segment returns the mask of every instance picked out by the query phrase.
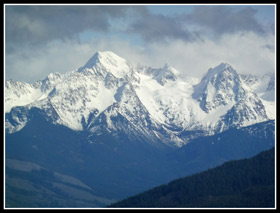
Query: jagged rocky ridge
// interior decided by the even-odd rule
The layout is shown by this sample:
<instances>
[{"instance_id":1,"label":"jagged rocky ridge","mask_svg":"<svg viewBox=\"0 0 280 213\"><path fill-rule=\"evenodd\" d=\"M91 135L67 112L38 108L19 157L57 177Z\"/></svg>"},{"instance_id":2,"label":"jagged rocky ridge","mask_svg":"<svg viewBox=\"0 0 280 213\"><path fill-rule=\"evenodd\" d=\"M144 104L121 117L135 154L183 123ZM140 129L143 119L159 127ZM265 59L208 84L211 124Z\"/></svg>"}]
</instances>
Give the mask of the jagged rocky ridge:
<instances>
[{"instance_id":1,"label":"jagged rocky ridge","mask_svg":"<svg viewBox=\"0 0 280 213\"><path fill-rule=\"evenodd\" d=\"M249 84L248 77L239 75L229 64L223 63L214 68L209 69L201 81L193 78L183 80L177 70L167 64L163 68L155 69L144 66L133 67L124 59L111 52L97 52L85 65L77 70L65 74L53 73L49 74L44 80L40 80L32 84L10 80L6 81L5 88L6 132L11 133L19 131L31 120L30 112L31 108L38 108L45 112L48 121L58 125L62 125L74 130L90 132L92 136L110 134L117 138L124 134L129 139L137 138L141 141L147 141L155 145L165 144L179 146L186 144L191 139L199 136L212 135L226 130L232 127L242 127L272 119L274 119L274 102L272 98L266 100L262 90L256 88L255 84ZM273 91L275 81L272 76L264 91Z\"/></svg>"}]
</instances>

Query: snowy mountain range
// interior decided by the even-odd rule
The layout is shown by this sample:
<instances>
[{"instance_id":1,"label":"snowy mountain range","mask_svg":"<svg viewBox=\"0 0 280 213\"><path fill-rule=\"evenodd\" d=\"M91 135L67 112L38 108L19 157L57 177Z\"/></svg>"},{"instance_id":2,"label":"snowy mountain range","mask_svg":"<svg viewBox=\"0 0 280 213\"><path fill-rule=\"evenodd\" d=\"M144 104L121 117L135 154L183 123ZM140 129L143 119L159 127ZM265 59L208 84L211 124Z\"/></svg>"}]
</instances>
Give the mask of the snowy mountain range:
<instances>
[{"instance_id":1,"label":"snowy mountain range","mask_svg":"<svg viewBox=\"0 0 280 213\"><path fill-rule=\"evenodd\" d=\"M82 67L77 70L63 74L51 73L44 79L31 84L18 81L9 80L5 82L5 92L6 132L14 133L22 129L32 118L30 110L36 108L45 113L47 120L56 125L62 125L76 131L88 131L93 136L99 136L103 134L108 134L118 137L125 135L129 138L139 138L156 145L165 144L180 147L187 144L189 140L200 136L213 135L234 127L238 128L269 120L275 119L275 73L269 73L263 76L249 75L239 75L231 65L224 63L209 69L202 79L193 78L183 79L178 71L171 66L167 64L162 68L155 69L147 66L133 66L126 60L111 52L98 52ZM88 141L94 143L94 139Z\"/></svg>"}]
</instances>

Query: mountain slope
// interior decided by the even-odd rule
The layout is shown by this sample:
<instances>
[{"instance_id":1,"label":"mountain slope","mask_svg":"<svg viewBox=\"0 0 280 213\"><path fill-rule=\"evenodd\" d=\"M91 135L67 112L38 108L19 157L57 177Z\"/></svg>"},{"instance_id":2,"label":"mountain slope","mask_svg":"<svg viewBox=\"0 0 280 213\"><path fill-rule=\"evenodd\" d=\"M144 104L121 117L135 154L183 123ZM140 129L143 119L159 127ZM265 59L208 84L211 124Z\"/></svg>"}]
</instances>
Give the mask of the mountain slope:
<instances>
[{"instance_id":1,"label":"mountain slope","mask_svg":"<svg viewBox=\"0 0 280 213\"><path fill-rule=\"evenodd\" d=\"M266 101L274 101L275 97L274 95L275 87L275 73L274 73L270 72L272 73L267 73L263 75L255 75L251 74L247 75L241 75L242 80L261 98Z\"/></svg>"},{"instance_id":2,"label":"mountain slope","mask_svg":"<svg viewBox=\"0 0 280 213\"><path fill-rule=\"evenodd\" d=\"M184 207L246 207L253 208L268 207L273 208L275 204L275 149L271 149L261 153L253 158L236 161L230 161L216 168L191 176L173 181L166 185L160 186L135 196L111 205L109 207Z\"/></svg>"},{"instance_id":3,"label":"mountain slope","mask_svg":"<svg viewBox=\"0 0 280 213\"><path fill-rule=\"evenodd\" d=\"M20 208L29 207L27 208L36 207L66 207L64 206L73 207L97 207L111 203L113 201L96 195L96 191L83 183L79 180L73 177L61 174L44 168L36 164L24 161L10 159L6 159L6 174L5 179L6 187L6 207L15 207Z\"/></svg>"},{"instance_id":4,"label":"mountain slope","mask_svg":"<svg viewBox=\"0 0 280 213\"><path fill-rule=\"evenodd\" d=\"M198 138L189 142L187 145L180 148L172 148L168 146L152 146L139 138L129 139L125 135L121 135L117 138L108 133L99 135L93 137L90 132L76 131L61 125L56 125L46 120L43 111L33 109L31 115L32 119L22 130L15 133L6 135L5 155L7 159L19 160L36 164L45 169L78 179L86 185L95 190L94 194L98 196L111 200L119 200L148 189L160 184L163 184L174 179L195 173L219 165L228 160L238 159L252 156L263 150L273 147L275 142L274 131L274 122L270 121L239 129L228 130L213 136ZM24 192L22 196L28 197ZM40 204L44 207L44 202Z\"/></svg>"}]
</instances>

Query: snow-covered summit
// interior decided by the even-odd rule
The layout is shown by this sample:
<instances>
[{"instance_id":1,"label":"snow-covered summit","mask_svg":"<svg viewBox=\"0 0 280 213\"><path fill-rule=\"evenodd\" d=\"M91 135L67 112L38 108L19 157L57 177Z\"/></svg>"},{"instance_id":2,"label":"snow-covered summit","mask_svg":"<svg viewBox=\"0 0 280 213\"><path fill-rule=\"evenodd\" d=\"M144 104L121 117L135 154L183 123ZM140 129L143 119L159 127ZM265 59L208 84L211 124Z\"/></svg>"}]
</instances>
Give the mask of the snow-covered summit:
<instances>
[{"instance_id":1,"label":"snow-covered summit","mask_svg":"<svg viewBox=\"0 0 280 213\"><path fill-rule=\"evenodd\" d=\"M100 75L100 74L104 77L106 76L108 72L109 72L118 78L125 78L126 76L131 74L131 68L126 60L126 59L123 58L110 51L105 51L103 52L98 52L93 55L87 62L84 66L78 69L78 72L81 72L91 70L95 73Z\"/></svg>"},{"instance_id":2,"label":"snow-covered summit","mask_svg":"<svg viewBox=\"0 0 280 213\"><path fill-rule=\"evenodd\" d=\"M177 76L179 72L174 68L170 65L169 64L165 64L165 66L161 69L158 70L155 74L154 78L162 85L164 85L168 80L175 81L177 78Z\"/></svg>"},{"instance_id":3,"label":"snow-covered summit","mask_svg":"<svg viewBox=\"0 0 280 213\"><path fill-rule=\"evenodd\" d=\"M218 66L214 68L210 68L199 84L194 85L194 89L193 98L200 102L200 106L204 111L208 112L214 109L216 109L222 106L225 106L229 104L233 105L237 101L244 96L245 90L242 84L240 77L234 69L228 63L223 63Z\"/></svg>"},{"instance_id":4,"label":"snow-covered summit","mask_svg":"<svg viewBox=\"0 0 280 213\"><path fill-rule=\"evenodd\" d=\"M61 82L62 78L62 75L59 73L50 73L45 79L41 80L38 81L33 84L33 87L38 88L40 88L42 92L42 93L46 93L53 89L54 86L60 82Z\"/></svg>"},{"instance_id":5,"label":"snow-covered summit","mask_svg":"<svg viewBox=\"0 0 280 213\"><path fill-rule=\"evenodd\" d=\"M157 81L160 85L164 86L167 82L172 81L176 81L177 78L178 80L179 75L179 71L167 63L161 68L154 68L143 66L138 66L138 72L150 76Z\"/></svg>"},{"instance_id":6,"label":"snow-covered summit","mask_svg":"<svg viewBox=\"0 0 280 213\"><path fill-rule=\"evenodd\" d=\"M235 75L237 74L236 72L230 64L226 63L221 63L221 64L213 68L210 68L206 74L205 77L206 79L210 79L214 77L216 75L218 75L225 72L231 73Z\"/></svg>"}]
</instances>

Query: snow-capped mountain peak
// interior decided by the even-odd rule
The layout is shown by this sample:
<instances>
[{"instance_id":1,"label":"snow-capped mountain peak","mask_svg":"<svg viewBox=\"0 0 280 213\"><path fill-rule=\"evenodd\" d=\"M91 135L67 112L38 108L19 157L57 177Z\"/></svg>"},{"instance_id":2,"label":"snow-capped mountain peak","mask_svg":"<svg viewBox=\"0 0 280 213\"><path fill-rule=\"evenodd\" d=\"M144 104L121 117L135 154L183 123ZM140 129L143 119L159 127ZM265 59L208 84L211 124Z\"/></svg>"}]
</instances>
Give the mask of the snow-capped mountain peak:
<instances>
[{"instance_id":1,"label":"snow-capped mountain peak","mask_svg":"<svg viewBox=\"0 0 280 213\"><path fill-rule=\"evenodd\" d=\"M213 68L211 68L209 69L210 73L214 73L214 74L226 71L227 70L231 72L236 72L230 64L226 63L221 63L221 64Z\"/></svg>"},{"instance_id":2,"label":"snow-capped mountain peak","mask_svg":"<svg viewBox=\"0 0 280 213\"><path fill-rule=\"evenodd\" d=\"M93 55L87 62L84 66L78 69L78 72L81 72L90 70L100 75L101 73L104 78L106 76L108 72L109 72L118 78L124 78L131 74L131 67L130 67L125 59L121 57L110 51L105 51L103 52L98 52Z\"/></svg>"},{"instance_id":3,"label":"snow-capped mountain peak","mask_svg":"<svg viewBox=\"0 0 280 213\"><path fill-rule=\"evenodd\" d=\"M110 51L106 51L102 52L98 51L90 58L84 66L84 67L88 68L92 68L94 66L99 63L106 65L111 64L117 64L118 62L123 63L125 63L125 59L124 59L120 57L114 53Z\"/></svg>"},{"instance_id":4,"label":"snow-capped mountain peak","mask_svg":"<svg viewBox=\"0 0 280 213\"><path fill-rule=\"evenodd\" d=\"M177 78L178 80L179 75L179 71L178 71L170 65L166 63L162 68L153 68L144 66L140 66L138 65L137 69L139 73L142 73L153 78L154 79L161 85L164 86L167 82L172 81L176 81Z\"/></svg>"},{"instance_id":5,"label":"snow-capped mountain peak","mask_svg":"<svg viewBox=\"0 0 280 213\"><path fill-rule=\"evenodd\" d=\"M193 98L200 102L200 106L204 111L208 112L212 110L228 104L234 104L244 93L244 89L241 82L240 78L236 71L230 65L226 63L222 63L214 68L210 68L199 84L195 85L194 88Z\"/></svg>"},{"instance_id":6,"label":"snow-capped mountain peak","mask_svg":"<svg viewBox=\"0 0 280 213\"><path fill-rule=\"evenodd\" d=\"M174 67L167 63L166 63L162 69L162 70L169 71L175 75L178 75L179 73L179 71L174 68Z\"/></svg>"},{"instance_id":7,"label":"snow-capped mountain peak","mask_svg":"<svg viewBox=\"0 0 280 213\"><path fill-rule=\"evenodd\" d=\"M46 78L41 81L37 81L33 86L36 88L37 88L41 87L40 88L43 93L50 92L50 90L52 90L55 85L59 83L62 79L62 75L59 73L50 73Z\"/></svg>"},{"instance_id":8,"label":"snow-capped mountain peak","mask_svg":"<svg viewBox=\"0 0 280 213\"><path fill-rule=\"evenodd\" d=\"M210 68L205 76L203 77L202 81L205 85L206 84L210 82L217 87L222 86L222 85L228 87L228 86L232 87L232 85L226 83L234 83L231 81L235 80L236 81L240 81L239 76L232 66L226 63L221 63L221 64L213 68ZM232 78L237 78L235 79Z\"/></svg>"},{"instance_id":9,"label":"snow-capped mountain peak","mask_svg":"<svg viewBox=\"0 0 280 213\"><path fill-rule=\"evenodd\" d=\"M154 78L162 85L164 85L168 80L175 81L177 78L177 76L179 72L174 68L168 64L164 64L166 65L161 69L158 69L158 70L155 74Z\"/></svg>"}]
</instances>

